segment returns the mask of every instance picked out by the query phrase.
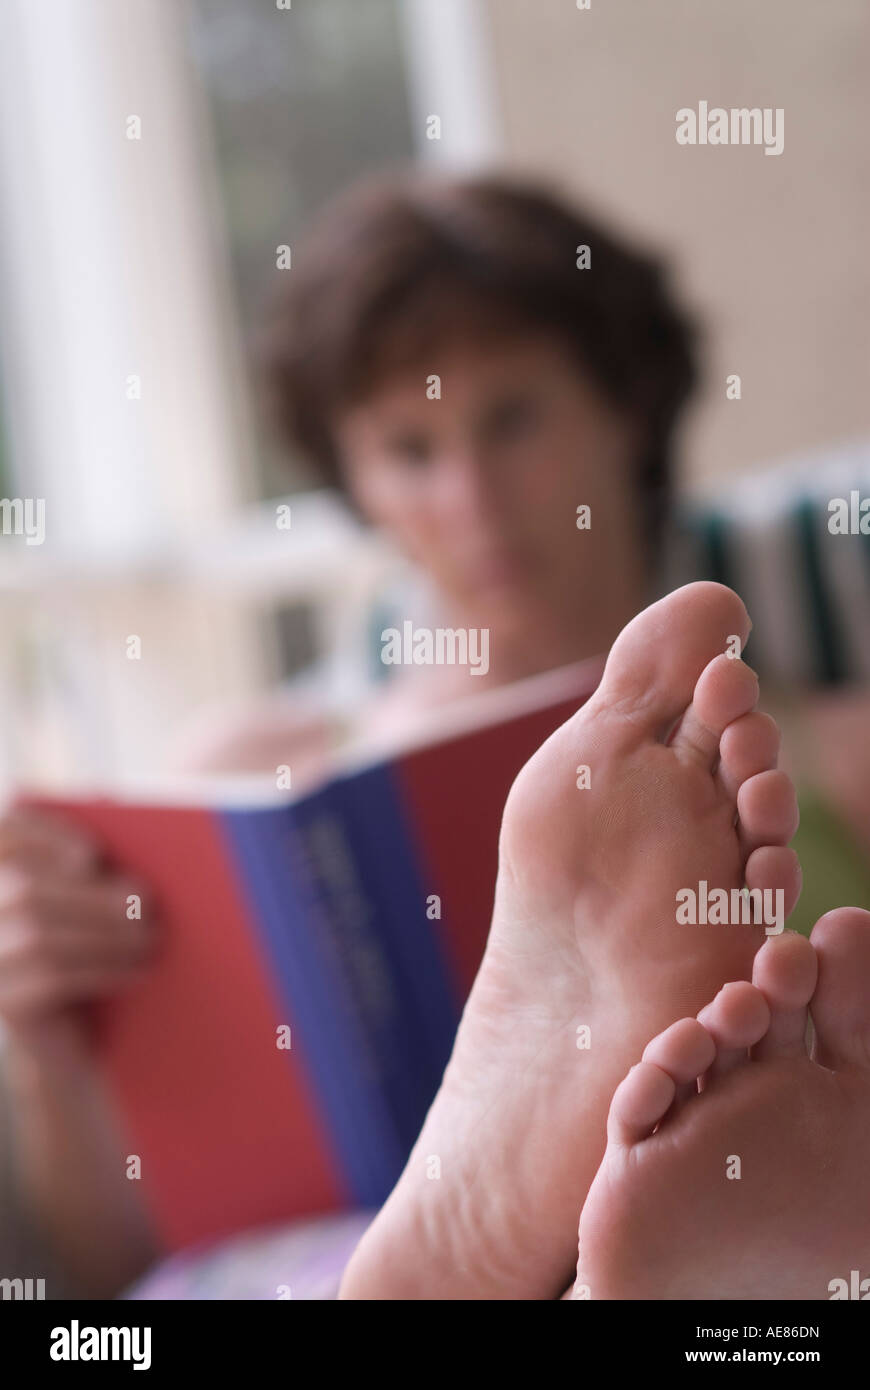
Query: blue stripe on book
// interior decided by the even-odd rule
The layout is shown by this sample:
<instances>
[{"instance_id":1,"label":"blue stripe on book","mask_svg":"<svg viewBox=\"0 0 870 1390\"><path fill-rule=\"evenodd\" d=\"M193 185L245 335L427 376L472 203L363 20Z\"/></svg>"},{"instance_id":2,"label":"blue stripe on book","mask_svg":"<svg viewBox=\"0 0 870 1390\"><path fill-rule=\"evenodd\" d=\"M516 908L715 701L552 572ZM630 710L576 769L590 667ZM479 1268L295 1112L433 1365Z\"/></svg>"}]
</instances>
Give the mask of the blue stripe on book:
<instances>
[{"instance_id":1,"label":"blue stripe on book","mask_svg":"<svg viewBox=\"0 0 870 1390\"><path fill-rule=\"evenodd\" d=\"M292 807L222 812L221 821L239 864L274 982L290 1013L293 1046L287 1063L304 1067L337 1152L338 1162L356 1204L376 1205L384 1200L400 1172L403 1156L379 1083L374 1056L348 993L333 924L328 921L305 844L324 797L315 795Z\"/></svg>"},{"instance_id":2,"label":"blue stripe on book","mask_svg":"<svg viewBox=\"0 0 870 1390\"><path fill-rule=\"evenodd\" d=\"M426 884L412 825L402 800L395 767L382 765L342 779L341 797L353 822L353 840L360 847L359 873L367 895L371 900L383 941L393 960L402 1005L395 1045L403 1051L410 1065L410 1086L394 1092L402 1141L410 1150L438 1086L451 1050L462 1005L456 997L440 941L426 913L427 897L434 885Z\"/></svg>"},{"instance_id":3,"label":"blue stripe on book","mask_svg":"<svg viewBox=\"0 0 870 1390\"><path fill-rule=\"evenodd\" d=\"M421 1029L390 929L397 876L392 865L403 860L407 851L401 837L402 826L380 821L391 811L380 791L387 773L379 768L367 782L363 801L357 804L353 778L335 781L295 808L306 824L304 834L311 870L327 922L331 925L338 947L338 963L353 1011L372 1053L372 1066L395 1127L395 1134L404 1158L410 1150L428 1106L419 1104L420 1095L432 1099L431 1078L426 1074L425 1049L421 1045ZM368 831L375 824L391 850L385 861L376 858Z\"/></svg>"}]
</instances>

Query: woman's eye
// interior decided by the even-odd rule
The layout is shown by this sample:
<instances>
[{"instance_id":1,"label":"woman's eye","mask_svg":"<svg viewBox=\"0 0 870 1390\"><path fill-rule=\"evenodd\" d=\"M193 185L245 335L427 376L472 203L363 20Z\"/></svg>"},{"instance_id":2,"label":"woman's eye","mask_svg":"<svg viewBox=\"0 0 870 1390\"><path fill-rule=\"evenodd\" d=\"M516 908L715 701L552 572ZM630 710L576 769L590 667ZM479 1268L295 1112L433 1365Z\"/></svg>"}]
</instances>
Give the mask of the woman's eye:
<instances>
[{"instance_id":1,"label":"woman's eye","mask_svg":"<svg viewBox=\"0 0 870 1390\"><path fill-rule=\"evenodd\" d=\"M431 461L431 451L428 441L420 437L408 436L393 440L388 447L389 455L403 465L411 467L423 467Z\"/></svg>"},{"instance_id":2,"label":"woman's eye","mask_svg":"<svg viewBox=\"0 0 870 1390\"><path fill-rule=\"evenodd\" d=\"M499 405L492 413L488 423L491 436L498 439L511 439L520 437L534 429L538 422L539 413L534 401L518 398Z\"/></svg>"}]
</instances>

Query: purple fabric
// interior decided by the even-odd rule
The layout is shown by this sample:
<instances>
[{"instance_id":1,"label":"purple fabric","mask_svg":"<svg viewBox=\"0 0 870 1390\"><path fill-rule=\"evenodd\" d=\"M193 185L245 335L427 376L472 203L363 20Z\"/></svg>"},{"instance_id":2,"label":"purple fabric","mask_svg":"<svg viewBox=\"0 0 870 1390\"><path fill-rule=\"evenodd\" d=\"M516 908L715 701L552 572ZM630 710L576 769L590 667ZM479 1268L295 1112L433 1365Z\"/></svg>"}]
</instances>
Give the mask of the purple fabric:
<instances>
[{"instance_id":1,"label":"purple fabric","mask_svg":"<svg viewBox=\"0 0 870 1390\"><path fill-rule=\"evenodd\" d=\"M341 1276L354 1248L374 1215L369 1211L300 1222L274 1229L249 1232L212 1246L178 1254L158 1264L122 1296L131 1300L335 1300Z\"/></svg>"}]
</instances>

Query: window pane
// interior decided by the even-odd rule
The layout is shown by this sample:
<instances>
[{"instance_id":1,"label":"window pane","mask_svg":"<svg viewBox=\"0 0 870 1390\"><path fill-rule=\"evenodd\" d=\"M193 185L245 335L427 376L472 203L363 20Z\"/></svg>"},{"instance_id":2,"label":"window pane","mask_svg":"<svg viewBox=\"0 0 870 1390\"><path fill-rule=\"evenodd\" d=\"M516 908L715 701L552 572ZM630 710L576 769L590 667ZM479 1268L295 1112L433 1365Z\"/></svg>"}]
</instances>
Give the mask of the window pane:
<instances>
[{"instance_id":1,"label":"window pane","mask_svg":"<svg viewBox=\"0 0 870 1390\"><path fill-rule=\"evenodd\" d=\"M272 3L240 4L238 0L191 0L189 24L191 56L204 87L211 116L242 328L249 343L281 274L292 273L275 269L276 246L298 241L313 210L362 172L411 157L412 136L398 4L393 0L295 0L291 10L280 10ZM261 457L261 486L266 496L287 491L287 461L269 460Z\"/></svg>"}]
</instances>

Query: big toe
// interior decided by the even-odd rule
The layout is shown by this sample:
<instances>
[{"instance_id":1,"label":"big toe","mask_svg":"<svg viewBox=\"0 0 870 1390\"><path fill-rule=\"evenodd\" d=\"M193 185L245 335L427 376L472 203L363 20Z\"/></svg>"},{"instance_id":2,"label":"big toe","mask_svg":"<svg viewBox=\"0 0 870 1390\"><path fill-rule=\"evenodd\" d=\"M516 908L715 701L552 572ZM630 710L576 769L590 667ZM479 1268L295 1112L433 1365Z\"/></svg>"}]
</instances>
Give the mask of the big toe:
<instances>
[{"instance_id":1,"label":"big toe","mask_svg":"<svg viewBox=\"0 0 870 1390\"><path fill-rule=\"evenodd\" d=\"M859 908L845 907L828 912L818 920L810 937L818 957L818 982L810 1007L816 1037L815 1058L824 1066L837 1069L845 1065L870 1066L870 913Z\"/></svg>"},{"instance_id":2,"label":"big toe","mask_svg":"<svg viewBox=\"0 0 870 1390\"><path fill-rule=\"evenodd\" d=\"M676 590L638 614L624 629L612 647L598 691L593 701L614 709L643 734L664 739L691 703L700 675L717 655L742 650L752 625L741 599L732 590L713 582L697 582Z\"/></svg>"}]
</instances>

